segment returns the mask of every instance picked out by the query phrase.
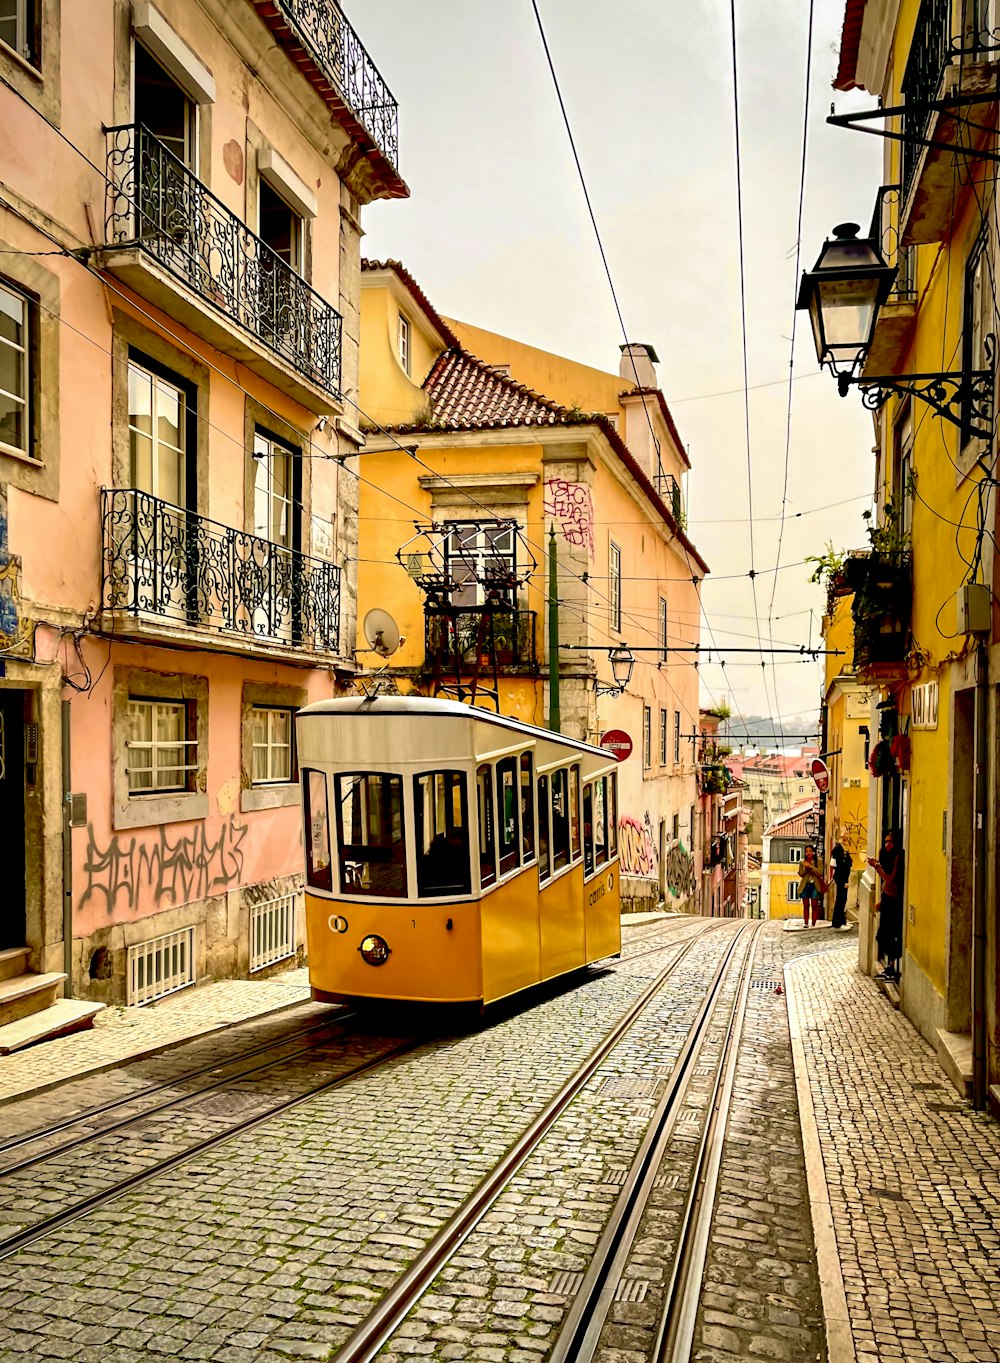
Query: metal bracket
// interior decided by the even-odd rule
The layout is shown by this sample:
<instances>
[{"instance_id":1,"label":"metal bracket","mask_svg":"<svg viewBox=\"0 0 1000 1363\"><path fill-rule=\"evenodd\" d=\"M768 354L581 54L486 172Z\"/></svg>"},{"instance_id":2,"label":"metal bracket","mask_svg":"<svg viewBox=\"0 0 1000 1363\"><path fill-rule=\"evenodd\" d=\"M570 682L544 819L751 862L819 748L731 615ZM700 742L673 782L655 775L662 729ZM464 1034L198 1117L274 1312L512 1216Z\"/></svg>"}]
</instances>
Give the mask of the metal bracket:
<instances>
[{"instance_id":1,"label":"metal bracket","mask_svg":"<svg viewBox=\"0 0 1000 1363\"><path fill-rule=\"evenodd\" d=\"M1000 103L1000 92L983 91L974 95L954 96L948 99L933 100L926 103L881 107L828 116L826 122L832 126L847 128L897 141L968 156L974 159L1000 163L1000 152L976 148L929 138L908 131L865 126L871 120L908 116L912 118L935 111L943 112L954 111L972 104Z\"/></svg>"},{"instance_id":2,"label":"metal bracket","mask_svg":"<svg viewBox=\"0 0 1000 1363\"><path fill-rule=\"evenodd\" d=\"M892 394L911 397L927 403L937 414L963 430L967 436L992 441L994 430L994 398L996 337L992 333L984 339L984 349L989 367L984 370L968 372L961 371L883 376L854 376L845 372L837 373L839 395L846 396L852 386L859 386L863 405L871 411L878 410Z\"/></svg>"}]
</instances>

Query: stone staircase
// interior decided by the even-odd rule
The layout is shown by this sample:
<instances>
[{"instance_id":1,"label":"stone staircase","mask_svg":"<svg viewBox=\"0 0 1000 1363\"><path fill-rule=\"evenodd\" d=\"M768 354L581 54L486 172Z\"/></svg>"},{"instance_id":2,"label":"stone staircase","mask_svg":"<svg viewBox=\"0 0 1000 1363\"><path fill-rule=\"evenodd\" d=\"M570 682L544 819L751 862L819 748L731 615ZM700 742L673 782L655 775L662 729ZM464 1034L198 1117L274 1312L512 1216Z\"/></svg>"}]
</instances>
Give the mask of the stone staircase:
<instances>
[{"instance_id":1,"label":"stone staircase","mask_svg":"<svg viewBox=\"0 0 1000 1363\"><path fill-rule=\"evenodd\" d=\"M54 972L41 974L27 970L29 948L0 949L0 1057L39 1041L92 1026L93 1017L103 1008L103 1004L61 998L59 993L66 978L65 973Z\"/></svg>"}]
</instances>

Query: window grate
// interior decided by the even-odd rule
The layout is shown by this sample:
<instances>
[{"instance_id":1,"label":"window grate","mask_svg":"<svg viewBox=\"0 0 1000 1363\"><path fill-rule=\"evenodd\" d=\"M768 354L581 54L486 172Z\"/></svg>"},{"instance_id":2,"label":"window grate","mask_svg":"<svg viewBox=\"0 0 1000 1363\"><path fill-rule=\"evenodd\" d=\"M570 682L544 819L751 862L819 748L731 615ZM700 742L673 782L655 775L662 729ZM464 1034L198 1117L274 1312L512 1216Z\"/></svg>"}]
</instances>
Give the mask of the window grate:
<instances>
[{"instance_id":1,"label":"window grate","mask_svg":"<svg viewBox=\"0 0 1000 1363\"><path fill-rule=\"evenodd\" d=\"M293 893L255 904L251 907L250 922L250 973L295 955L295 912L297 895Z\"/></svg>"},{"instance_id":2,"label":"window grate","mask_svg":"<svg viewBox=\"0 0 1000 1363\"><path fill-rule=\"evenodd\" d=\"M133 1005L144 1005L184 988L194 982L194 928L190 927L128 948L128 1004Z\"/></svg>"}]
</instances>

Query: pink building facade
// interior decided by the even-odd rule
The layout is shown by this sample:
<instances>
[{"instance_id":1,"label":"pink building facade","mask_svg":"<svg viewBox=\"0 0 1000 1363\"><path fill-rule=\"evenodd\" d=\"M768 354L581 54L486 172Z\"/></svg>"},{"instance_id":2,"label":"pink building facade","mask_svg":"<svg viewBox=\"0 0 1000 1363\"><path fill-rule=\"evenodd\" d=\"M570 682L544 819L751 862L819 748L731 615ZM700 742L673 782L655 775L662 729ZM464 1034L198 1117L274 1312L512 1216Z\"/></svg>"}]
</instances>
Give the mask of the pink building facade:
<instances>
[{"instance_id":1,"label":"pink building facade","mask_svg":"<svg viewBox=\"0 0 1000 1363\"><path fill-rule=\"evenodd\" d=\"M23 952L23 969L84 1000L138 1004L205 976L240 975L294 958L302 942L300 805L293 735L294 710L350 685L354 663L359 412L357 408L361 211L366 202L408 193L396 169L396 103L338 8L286 0L16 0L18 22L0 35L0 112L5 130L0 221L0 810L9 834L8 893L0 910L0 954Z\"/></svg>"}]
</instances>

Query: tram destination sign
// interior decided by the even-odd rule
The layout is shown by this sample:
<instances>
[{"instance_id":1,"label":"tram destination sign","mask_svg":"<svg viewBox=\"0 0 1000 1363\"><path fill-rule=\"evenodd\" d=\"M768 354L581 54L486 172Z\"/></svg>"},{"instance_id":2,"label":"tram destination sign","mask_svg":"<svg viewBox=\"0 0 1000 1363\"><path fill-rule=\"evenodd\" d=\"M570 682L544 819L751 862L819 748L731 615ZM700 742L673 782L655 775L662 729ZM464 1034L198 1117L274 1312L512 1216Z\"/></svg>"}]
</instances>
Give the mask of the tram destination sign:
<instances>
[{"instance_id":1,"label":"tram destination sign","mask_svg":"<svg viewBox=\"0 0 1000 1363\"><path fill-rule=\"evenodd\" d=\"M632 739L625 731L614 729L605 733L600 740L600 747L609 752L619 763L625 760L631 755L633 748Z\"/></svg>"}]
</instances>

